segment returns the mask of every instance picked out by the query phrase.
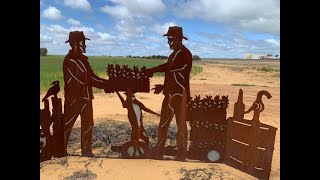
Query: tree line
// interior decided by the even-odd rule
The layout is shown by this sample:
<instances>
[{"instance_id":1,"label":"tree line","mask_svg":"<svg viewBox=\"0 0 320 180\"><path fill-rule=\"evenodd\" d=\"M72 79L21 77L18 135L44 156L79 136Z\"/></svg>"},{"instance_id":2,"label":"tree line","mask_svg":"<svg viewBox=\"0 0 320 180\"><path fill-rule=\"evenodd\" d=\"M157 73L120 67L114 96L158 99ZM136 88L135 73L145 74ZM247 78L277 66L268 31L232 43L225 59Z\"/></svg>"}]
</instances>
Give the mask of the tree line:
<instances>
[{"instance_id":1,"label":"tree line","mask_svg":"<svg viewBox=\"0 0 320 180\"><path fill-rule=\"evenodd\" d=\"M145 56L136 56L128 55L125 57L130 58L139 58L154 59L168 59L168 56L159 55ZM192 58L192 60L201 60L200 56L197 55L193 55Z\"/></svg>"}]
</instances>

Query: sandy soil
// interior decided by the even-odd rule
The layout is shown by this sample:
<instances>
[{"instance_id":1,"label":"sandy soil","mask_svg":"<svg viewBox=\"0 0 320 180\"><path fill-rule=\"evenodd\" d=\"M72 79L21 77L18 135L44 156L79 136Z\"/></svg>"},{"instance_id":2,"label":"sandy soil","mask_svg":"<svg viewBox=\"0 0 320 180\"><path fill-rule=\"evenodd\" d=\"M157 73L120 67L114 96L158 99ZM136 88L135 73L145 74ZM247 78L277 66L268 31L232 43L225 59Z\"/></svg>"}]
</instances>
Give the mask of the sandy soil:
<instances>
[{"instance_id":1,"label":"sandy soil","mask_svg":"<svg viewBox=\"0 0 320 180\"><path fill-rule=\"evenodd\" d=\"M203 97L206 95L228 95L229 99L229 106L227 110L227 117L231 117L233 113L233 105L237 100L240 87L244 93L244 101L247 110L252 104L256 98L257 93L261 90L266 90L272 95L272 99L262 98L266 108L260 115L261 122L278 128L273 155L270 179L280 179L280 72L276 71L268 72L257 70L266 66L280 69L279 61L273 61L269 62L261 61L203 61L194 63L203 67L203 71L199 74L191 78L190 83L192 97L199 94ZM114 157L92 159L81 157L69 157L65 158L55 159L41 163L40 171L41 179L62 179L81 176L85 179L169 179L181 179L185 178L198 179L255 179L255 178L238 170L224 164L214 163L204 163L192 161L188 162L179 162L168 160L163 161L149 160L126 160ZM93 105L95 125L110 119L124 122L128 122L126 109L122 108L120 101L116 94L107 94L101 93L94 95ZM158 95L151 93L137 93L136 96L147 107L157 112L160 112L163 95ZM144 122L154 122L158 123L159 118L144 112ZM151 86L163 83L163 78L151 78ZM256 86L235 86L231 84L253 84ZM253 113L244 115L246 119L252 119ZM41 99L44 95L40 93L40 108L44 108ZM75 127L80 126L80 122L78 118ZM63 90L59 95L63 98Z\"/></svg>"}]
</instances>

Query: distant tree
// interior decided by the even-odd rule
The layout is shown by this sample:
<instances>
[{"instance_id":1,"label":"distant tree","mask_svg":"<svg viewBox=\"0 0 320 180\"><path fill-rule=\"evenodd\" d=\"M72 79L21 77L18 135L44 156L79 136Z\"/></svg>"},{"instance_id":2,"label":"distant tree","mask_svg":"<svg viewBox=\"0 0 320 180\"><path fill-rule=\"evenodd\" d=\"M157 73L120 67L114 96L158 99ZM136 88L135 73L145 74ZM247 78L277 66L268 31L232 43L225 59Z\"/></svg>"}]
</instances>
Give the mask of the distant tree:
<instances>
[{"instance_id":1,"label":"distant tree","mask_svg":"<svg viewBox=\"0 0 320 180\"><path fill-rule=\"evenodd\" d=\"M193 55L192 58L192 60L201 60L200 56L196 55Z\"/></svg>"},{"instance_id":2,"label":"distant tree","mask_svg":"<svg viewBox=\"0 0 320 180\"><path fill-rule=\"evenodd\" d=\"M40 56L46 56L48 51L47 48L40 48Z\"/></svg>"}]
</instances>

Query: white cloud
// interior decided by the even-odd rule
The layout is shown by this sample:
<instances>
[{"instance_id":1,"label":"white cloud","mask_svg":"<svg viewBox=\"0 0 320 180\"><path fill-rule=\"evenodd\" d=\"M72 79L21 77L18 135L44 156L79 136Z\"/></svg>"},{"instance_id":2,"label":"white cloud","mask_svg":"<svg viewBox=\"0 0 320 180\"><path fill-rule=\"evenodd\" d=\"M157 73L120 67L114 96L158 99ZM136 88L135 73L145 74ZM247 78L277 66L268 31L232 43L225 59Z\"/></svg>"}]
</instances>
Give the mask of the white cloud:
<instances>
[{"instance_id":1,"label":"white cloud","mask_svg":"<svg viewBox=\"0 0 320 180\"><path fill-rule=\"evenodd\" d=\"M69 18L67 22L72 25L76 26L80 26L81 25L80 21L74 20L76 19Z\"/></svg>"},{"instance_id":2,"label":"white cloud","mask_svg":"<svg viewBox=\"0 0 320 180\"><path fill-rule=\"evenodd\" d=\"M242 34L238 33L211 34L212 33L200 33L203 37L207 38L206 41L196 40L189 42L190 46L190 51L194 54L200 55L200 57L222 57L220 58L229 57L233 58L236 57L242 58L244 54L250 53L257 54L264 54L268 53L275 54L279 54L280 48L280 41L276 39L269 39L251 40L246 36Z\"/></svg>"},{"instance_id":3,"label":"white cloud","mask_svg":"<svg viewBox=\"0 0 320 180\"><path fill-rule=\"evenodd\" d=\"M78 9L82 10L87 11L91 10L91 4L86 0L64 0L64 4L74 9Z\"/></svg>"},{"instance_id":4,"label":"white cloud","mask_svg":"<svg viewBox=\"0 0 320 180\"><path fill-rule=\"evenodd\" d=\"M98 32L99 37L100 35L101 40L105 41L106 40L111 40L115 39L115 36L113 36L107 33L104 33Z\"/></svg>"},{"instance_id":5,"label":"white cloud","mask_svg":"<svg viewBox=\"0 0 320 180\"><path fill-rule=\"evenodd\" d=\"M52 38L46 35L44 35L40 34L40 44L43 44L50 43L54 40Z\"/></svg>"},{"instance_id":6,"label":"white cloud","mask_svg":"<svg viewBox=\"0 0 320 180\"><path fill-rule=\"evenodd\" d=\"M275 39L268 39L264 40L274 45L275 46L281 47L280 46L280 41Z\"/></svg>"},{"instance_id":7,"label":"white cloud","mask_svg":"<svg viewBox=\"0 0 320 180\"><path fill-rule=\"evenodd\" d=\"M236 27L243 29L243 30L260 33L264 33L279 34L280 30L280 5L279 0L263 0L259 1L251 0L244 0L240 1L236 0L191 0L189 1L181 2L174 8L177 15L183 18L192 19L196 18L212 22L219 23Z\"/></svg>"},{"instance_id":8,"label":"white cloud","mask_svg":"<svg viewBox=\"0 0 320 180\"><path fill-rule=\"evenodd\" d=\"M57 24L53 25L40 25L40 43L41 47L46 47L49 54L66 54L70 48L68 43L64 43L68 38L70 31L83 31L86 37L92 40L86 41L87 49L87 55L93 54L98 55L106 54L106 49L111 49L111 50L117 46L116 40L114 36L104 32L97 32L91 27L87 27L82 25L80 26L74 26L67 28Z\"/></svg>"},{"instance_id":9,"label":"white cloud","mask_svg":"<svg viewBox=\"0 0 320 180\"><path fill-rule=\"evenodd\" d=\"M112 3L114 3L114 6L105 5L105 6L101 8L101 11L118 18L128 18L133 17L146 18L150 17L152 15L160 13L164 11L165 10L165 6L162 0L147 0L149 1L143 0L111 0Z\"/></svg>"},{"instance_id":10,"label":"white cloud","mask_svg":"<svg viewBox=\"0 0 320 180\"><path fill-rule=\"evenodd\" d=\"M158 43L163 43L164 42L163 38L156 37L152 36L148 36L147 35L146 40L152 42L150 43L160 44Z\"/></svg>"},{"instance_id":11,"label":"white cloud","mask_svg":"<svg viewBox=\"0 0 320 180\"><path fill-rule=\"evenodd\" d=\"M112 16L117 17L121 17L119 18L126 17L130 17L131 15L129 11L126 7L120 6L114 6L112 7L107 5L103 7L102 6L101 11L106 13Z\"/></svg>"},{"instance_id":12,"label":"white cloud","mask_svg":"<svg viewBox=\"0 0 320 180\"><path fill-rule=\"evenodd\" d=\"M121 20L118 22L117 23L115 27L120 33L118 36L120 39L123 38L132 38L143 37L143 33L145 28L143 25L137 25L137 23L133 20L128 19L126 20Z\"/></svg>"},{"instance_id":13,"label":"white cloud","mask_svg":"<svg viewBox=\"0 0 320 180\"><path fill-rule=\"evenodd\" d=\"M62 14L61 16L61 11L54 7L50 6L48 8L44 10L42 14L43 14L43 17L53 20L58 20L63 18Z\"/></svg>"},{"instance_id":14,"label":"white cloud","mask_svg":"<svg viewBox=\"0 0 320 180\"><path fill-rule=\"evenodd\" d=\"M160 24L156 24L151 27L151 31L152 31L160 35L166 34L168 30L169 27L173 26L177 26L177 24L173 22L166 22L168 23Z\"/></svg>"}]
</instances>

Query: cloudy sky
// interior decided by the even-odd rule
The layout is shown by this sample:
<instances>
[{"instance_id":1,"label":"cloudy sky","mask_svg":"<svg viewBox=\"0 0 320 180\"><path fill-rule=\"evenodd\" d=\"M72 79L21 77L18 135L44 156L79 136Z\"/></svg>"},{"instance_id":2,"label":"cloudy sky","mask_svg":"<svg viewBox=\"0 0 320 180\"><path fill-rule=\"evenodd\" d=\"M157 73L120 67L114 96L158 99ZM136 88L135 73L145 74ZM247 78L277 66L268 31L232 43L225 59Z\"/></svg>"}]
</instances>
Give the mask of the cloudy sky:
<instances>
[{"instance_id":1,"label":"cloudy sky","mask_svg":"<svg viewBox=\"0 0 320 180\"><path fill-rule=\"evenodd\" d=\"M116 56L137 55L141 56L156 55L168 55L172 52L169 48L166 37L161 36L167 32L169 26L177 25L183 27L184 34L190 41L183 40L183 44L195 55L206 58L242 58L246 53L259 54L271 53L272 55L280 54L280 0L163 0L40 0L40 47L44 47L48 49L48 54L58 54L65 55L69 49L69 45L64 43L68 38L68 32L78 30L83 32L92 41L87 41L87 51L86 55L107 55Z\"/></svg>"}]
</instances>

